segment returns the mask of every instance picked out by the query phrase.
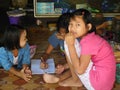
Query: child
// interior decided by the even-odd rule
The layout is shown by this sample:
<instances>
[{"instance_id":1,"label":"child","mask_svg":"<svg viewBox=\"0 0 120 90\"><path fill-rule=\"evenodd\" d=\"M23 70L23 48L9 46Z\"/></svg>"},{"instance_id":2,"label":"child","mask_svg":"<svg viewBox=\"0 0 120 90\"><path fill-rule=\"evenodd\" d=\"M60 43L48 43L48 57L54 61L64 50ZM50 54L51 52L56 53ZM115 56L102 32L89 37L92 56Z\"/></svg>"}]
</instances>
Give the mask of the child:
<instances>
[{"instance_id":1,"label":"child","mask_svg":"<svg viewBox=\"0 0 120 90\"><path fill-rule=\"evenodd\" d=\"M103 37L104 37L104 36L106 32L107 26L108 28L108 23L105 19L102 13L97 13L93 19L93 23L96 27L96 33Z\"/></svg>"},{"instance_id":2,"label":"child","mask_svg":"<svg viewBox=\"0 0 120 90\"><path fill-rule=\"evenodd\" d=\"M69 19L71 14L69 13L65 13L63 14L58 18L57 25L57 31L56 31L49 37L48 41L49 43L47 48L43 56L44 61L45 60L49 58L48 57L52 51L52 50L58 46L62 49L64 48L64 39L65 35L68 31L68 29Z\"/></svg>"},{"instance_id":3,"label":"child","mask_svg":"<svg viewBox=\"0 0 120 90\"><path fill-rule=\"evenodd\" d=\"M68 60L72 65L73 70L71 71L76 73L82 82L85 87L89 90L112 90L115 80L116 66L115 59L112 47L108 44L108 42L96 34L96 29L94 25L92 23L92 16L90 12L84 9L79 9L75 11L71 17L68 29L69 29L69 33L65 36L65 41L68 48L69 54L71 56L66 56L69 57L71 60L71 62ZM79 58L77 55L77 54L76 50L74 46L75 40L75 38L81 38L80 42L81 48L81 54ZM88 72L89 70L88 74L85 75L86 78L83 79L82 77L86 72L87 69L89 69ZM73 82L72 78L71 81L69 79L69 82L66 81L66 85L68 83L69 87L71 82ZM84 79L86 80L88 81L84 81ZM90 83L89 84L89 85L86 84ZM64 87L64 82L63 85Z\"/></svg>"},{"instance_id":4,"label":"child","mask_svg":"<svg viewBox=\"0 0 120 90\"><path fill-rule=\"evenodd\" d=\"M53 49L57 47L59 45L63 52L64 50L64 38L66 34L68 31L68 27L69 21L71 14L70 13L66 13L62 14L58 19L57 26L57 32L56 32L48 39L49 43L48 47L45 53L42 57L42 59L41 57L42 63L39 65L43 67L40 68L44 68L43 69L48 67L45 62L48 58L49 54L51 53ZM44 73L43 78L46 83L55 83L59 81L62 81L66 79L71 77L71 73L70 70L65 71L67 72L62 73L63 71L69 68L68 64L63 65L59 64L56 66L56 72L54 73L58 74L58 77L57 77L54 75L49 74L45 74ZM81 86L81 84L79 81L78 84L76 82L76 86Z\"/></svg>"},{"instance_id":5,"label":"child","mask_svg":"<svg viewBox=\"0 0 120 90\"><path fill-rule=\"evenodd\" d=\"M17 76L23 79L27 82L32 78L31 74L31 70L29 69L30 61L30 51L29 46L27 42L27 37L26 39L27 34L26 29L20 26L16 25L11 25L7 27L4 34L2 41L1 39L0 52L0 67L3 67L5 70L10 72L11 73L12 73ZM17 66L17 68L14 67ZM18 70L19 69L21 70Z\"/></svg>"},{"instance_id":6,"label":"child","mask_svg":"<svg viewBox=\"0 0 120 90\"><path fill-rule=\"evenodd\" d=\"M65 13L63 14L58 18L57 25L57 31L52 34L49 38L48 41L49 43L47 48L41 59L42 59L43 63L42 61L41 66L44 66L42 68L46 67L47 69L47 66L45 62L48 58L53 49L57 47L58 45L63 53L64 49L64 39L65 35L68 31L68 27L70 16L72 14L68 13ZM65 68L61 65L58 65L56 68L56 73L60 74L61 73L63 72ZM67 68L68 68L65 64L67 70ZM61 69L58 68L61 67Z\"/></svg>"}]
</instances>

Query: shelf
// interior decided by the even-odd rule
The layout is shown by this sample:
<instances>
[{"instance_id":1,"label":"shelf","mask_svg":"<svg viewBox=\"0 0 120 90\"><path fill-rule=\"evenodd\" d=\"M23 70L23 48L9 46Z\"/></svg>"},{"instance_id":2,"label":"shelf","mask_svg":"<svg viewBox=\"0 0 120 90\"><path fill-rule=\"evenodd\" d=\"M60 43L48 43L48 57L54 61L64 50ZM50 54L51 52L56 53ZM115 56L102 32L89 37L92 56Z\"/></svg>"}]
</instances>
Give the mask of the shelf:
<instances>
[{"instance_id":1,"label":"shelf","mask_svg":"<svg viewBox=\"0 0 120 90\"><path fill-rule=\"evenodd\" d=\"M37 18L56 18L60 16L62 14L42 14L36 15L34 12L34 17ZM117 15L120 15L120 13L103 13L104 17L113 17ZM96 13L92 13L93 17L94 17Z\"/></svg>"},{"instance_id":2,"label":"shelf","mask_svg":"<svg viewBox=\"0 0 120 90\"><path fill-rule=\"evenodd\" d=\"M34 17L37 18L56 18L60 16L62 14L43 14L39 15L41 14L37 15L34 14Z\"/></svg>"},{"instance_id":3,"label":"shelf","mask_svg":"<svg viewBox=\"0 0 120 90\"><path fill-rule=\"evenodd\" d=\"M103 16L106 17L113 17L117 15L120 15L120 13L103 13ZM93 17L94 17L96 13L92 13Z\"/></svg>"},{"instance_id":4,"label":"shelf","mask_svg":"<svg viewBox=\"0 0 120 90\"><path fill-rule=\"evenodd\" d=\"M54 3L54 0L53 0L50 2L50 0L43 0L41 1L41 0L34 0L34 16L35 18L56 18L59 17L61 14L55 14L54 10L53 10L55 7L54 7L54 4L50 4L51 2ZM120 11L118 13L115 13L113 12L113 13L103 13L104 17L113 17L117 15L120 15ZM46 1L44 3L48 2L49 3L48 5L45 4L45 6L43 4L44 8L41 10L42 7L42 5L39 5L41 2ZM73 3L72 3L72 0L70 0L71 2L69 2L70 5L72 5ZM46 11L43 12L38 12L38 11L43 11L44 9L45 8ZM76 5L77 4L77 2L80 2L80 0L77 0L77 2L75 3L74 4ZM96 13L92 13L93 17L95 16ZM51 10L52 9L52 11L51 12L49 12L49 9ZM46 12L51 14L46 14ZM42 14L42 13L45 13L45 14ZM100 1L99 3L101 3ZM40 8L40 10L38 10ZM113 1L116 1L116 0ZM90 2L87 2L90 3ZM48 6L50 6L48 7ZM47 8L47 10L46 9ZM92 0L91 1L92 1ZM70 3L71 3L71 4ZM49 4L50 4L50 5ZM74 8L75 8L75 7ZM48 11L47 10L48 10ZM103 11L103 10L102 10Z\"/></svg>"}]
</instances>

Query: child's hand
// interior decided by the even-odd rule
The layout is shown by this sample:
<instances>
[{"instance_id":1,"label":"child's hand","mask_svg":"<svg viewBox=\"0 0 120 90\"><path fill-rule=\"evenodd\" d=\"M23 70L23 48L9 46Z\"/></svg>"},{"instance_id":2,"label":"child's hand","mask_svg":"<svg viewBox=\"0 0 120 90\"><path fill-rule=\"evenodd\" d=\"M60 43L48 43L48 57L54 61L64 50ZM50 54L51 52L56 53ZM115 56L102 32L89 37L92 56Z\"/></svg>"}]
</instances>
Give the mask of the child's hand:
<instances>
[{"instance_id":1,"label":"child's hand","mask_svg":"<svg viewBox=\"0 0 120 90\"><path fill-rule=\"evenodd\" d=\"M75 37L74 37L73 33L67 33L65 37L66 44L69 46L74 46L75 41Z\"/></svg>"},{"instance_id":2,"label":"child's hand","mask_svg":"<svg viewBox=\"0 0 120 90\"><path fill-rule=\"evenodd\" d=\"M65 69L64 65L59 64L56 66L56 69L55 73L57 74L61 74Z\"/></svg>"},{"instance_id":3,"label":"child's hand","mask_svg":"<svg viewBox=\"0 0 120 90\"><path fill-rule=\"evenodd\" d=\"M26 67L24 73L25 71L25 75L26 74L32 75L32 71L28 68L30 67Z\"/></svg>"},{"instance_id":4,"label":"child's hand","mask_svg":"<svg viewBox=\"0 0 120 90\"><path fill-rule=\"evenodd\" d=\"M40 68L43 69L47 69L48 68L48 64L45 62L41 62L40 64Z\"/></svg>"},{"instance_id":5,"label":"child's hand","mask_svg":"<svg viewBox=\"0 0 120 90\"><path fill-rule=\"evenodd\" d=\"M64 40L65 38L65 34L63 34L57 33L56 36L58 39Z\"/></svg>"},{"instance_id":6,"label":"child's hand","mask_svg":"<svg viewBox=\"0 0 120 90\"><path fill-rule=\"evenodd\" d=\"M42 57L41 56L40 68L43 69L47 69L48 68L48 64L47 64L45 59Z\"/></svg>"},{"instance_id":7,"label":"child's hand","mask_svg":"<svg viewBox=\"0 0 120 90\"><path fill-rule=\"evenodd\" d=\"M103 28L105 28L110 24L108 22L105 22L101 24L102 29Z\"/></svg>"},{"instance_id":8,"label":"child's hand","mask_svg":"<svg viewBox=\"0 0 120 90\"><path fill-rule=\"evenodd\" d=\"M29 80L33 77L29 74L25 73L25 68L26 70L25 66L20 72L20 77L24 79L26 82L31 81Z\"/></svg>"}]
</instances>

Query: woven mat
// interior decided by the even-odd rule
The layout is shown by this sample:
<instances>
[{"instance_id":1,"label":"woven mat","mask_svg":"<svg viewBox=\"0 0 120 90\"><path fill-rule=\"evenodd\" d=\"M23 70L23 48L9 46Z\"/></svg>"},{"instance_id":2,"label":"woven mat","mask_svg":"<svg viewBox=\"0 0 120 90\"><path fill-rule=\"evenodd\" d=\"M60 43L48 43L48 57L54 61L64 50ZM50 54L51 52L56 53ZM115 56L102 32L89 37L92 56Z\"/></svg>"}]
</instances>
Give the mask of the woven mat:
<instances>
[{"instance_id":1,"label":"woven mat","mask_svg":"<svg viewBox=\"0 0 120 90\"><path fill-rule=\"evenodd\" d=\"M85 88L81 87L82 88L74 87L64 87L60 86L56 83L57 84L51 84L43 83L42 76L43 75L33 75L33 78L29 81L31 82L26 82L22 79L14 75L3 70L0 70L0 90L85 90Z\"/></svg>"}]
</instances>

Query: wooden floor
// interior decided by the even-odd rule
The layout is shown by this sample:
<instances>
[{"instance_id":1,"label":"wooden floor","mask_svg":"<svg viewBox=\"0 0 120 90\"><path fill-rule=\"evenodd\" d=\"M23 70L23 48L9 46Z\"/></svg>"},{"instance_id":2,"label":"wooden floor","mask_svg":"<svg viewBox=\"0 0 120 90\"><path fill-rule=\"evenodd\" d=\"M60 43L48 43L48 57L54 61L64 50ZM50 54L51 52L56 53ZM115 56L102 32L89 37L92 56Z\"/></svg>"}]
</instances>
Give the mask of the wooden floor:
<instances>
[{"instance_id":1,"label":"wooden floor","mask_svg":"<svg viewBox=\"0 0 120 90\"><path fill-rule=\"evenodd\" d=\"M48 84L42 83L42 75L33 75L33 77L31 81L27 83L23 80L3 70L0 70L0 90L87 90L83 87L64 87L60 86L57 84ZM33 58L34 59L39 59L42 54L44 53L46 48L47 48L48 42L47 40L48 38L53 32L48 30L49 29L37 27L31 27L29 28L28 29L28 41L30 45L37 45L36 53L35 54ZM50 57L54 58L56 64L59 63L63 64L63 63L67 62L65 61L65 57L60 53L59 49L54 49L50 56ZM112 90L120 90L120 86L119 84L115 84L115 88Z\"/></svg>"}]
</instances>

